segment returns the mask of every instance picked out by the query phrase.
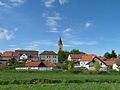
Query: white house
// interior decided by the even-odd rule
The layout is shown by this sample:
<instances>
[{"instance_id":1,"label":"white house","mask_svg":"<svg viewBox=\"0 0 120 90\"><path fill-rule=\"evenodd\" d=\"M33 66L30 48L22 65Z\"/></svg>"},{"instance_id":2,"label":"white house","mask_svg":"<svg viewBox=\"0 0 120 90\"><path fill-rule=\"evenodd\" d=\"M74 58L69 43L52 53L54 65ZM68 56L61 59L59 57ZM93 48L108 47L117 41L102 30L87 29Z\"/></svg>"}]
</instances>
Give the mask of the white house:
<instances>
[{"instance_id":1,"label":"white house","mask_svg":"<svg viewBox=\"0 0 120 90\"><path fill-rule=\"evenodd\" d=\"M24 60L28 59L28 56L26 54L22 54L20 57L20 60Z\"/></svg>"},{"instance_id":2,"label":"white house","mask_svg":"<svg viewBox=\"0 0 120 90\"><path fill-rule=\"evenodd\" d=\"M95 62L99 62L101 68L99 69L102 70L107 70L109 66L109 68L119 71L118 70L117 66L118 67L116 64L115 60L108 59L102 60L102 59L98 57L95 57L92 59L93 60L89 62L85 65L88 65L88 68L87 69L91 70L95 70L94 65Z\"/></svg>"},{"instance_id":3,"label":"white house","mask_svg":"<svg viewBox=\"0 0 120 90\"><path fill-rule=\"evenodd\" d=\"M86 64L91 61L92 61L92 59L97 55L91 54L70 54L68 57L68 61L74 61L75 63L74 67L76 68L79 67L84 67L88 68L89 66Z\"/></svg>"},{"instance_id":4,"label":"white house","mask_svg":"<svg viewBox=\"0 0 120 90\"><path fill-rule=\"evenodd\" d=\"M52 63L58 63L58 55L53 51L46 51L42 52L39 56L39 59L42 60L48 61Z\"/></svg>"}]
</instances>

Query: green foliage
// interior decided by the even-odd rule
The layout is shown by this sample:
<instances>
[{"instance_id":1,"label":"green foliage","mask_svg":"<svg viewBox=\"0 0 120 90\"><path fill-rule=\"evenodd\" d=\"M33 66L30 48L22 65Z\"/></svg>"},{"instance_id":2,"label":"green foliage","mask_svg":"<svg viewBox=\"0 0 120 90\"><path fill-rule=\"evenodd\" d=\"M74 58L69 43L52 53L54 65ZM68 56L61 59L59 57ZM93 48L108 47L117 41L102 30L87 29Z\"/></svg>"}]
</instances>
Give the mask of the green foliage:
<instances>
[{"instance_id":1,"label":"green foliage","mask_svg":"<svg viewBox=\"0 0 120 90\"><path fill-rule=\"evenodd\" d=\"M97 60L94 64L94 67L96 71L99 71L100 67L100 65L98 61Z\"/></svg>"},{"instance_id":2,"label":"green foliage","mask_svg":"<svg viewBox=\"0 0 120 90\"><path fill-rule=\"evenodd\" d=\"M72 61L68 61L68 62L67 66L69 71L71 71L74 67L74 62Z\"/></svg>"},{"instance_id":3,"label":"green foliage","mask_svg":"<svg viewBox=\"0 0 120 90\"><path fill-rule=\"evenodd\" d=\"M107 51L104 55L105 58L110 59L111 59L111 54L108 52Z\"/></svg>"},{"instance_id":4,"label":"green foliage","mask_svg":"<svg viewBox=\"0 0 120 90\"><path fill-rule=\"evenodd\" d=\"M74 49L69 52L72 54L85 54L85 53L80 51L76 49Z\"/></svg>"},{"instance_id":5,"label":"green foliage","mask_svg":"<svg viewBox=\"0 0 120 90\"><path fill-rule=\"evenodd\" d=\"M88 82L90 83L79 83L81 84L72 83L66 84L68 83L64 84L59 83L61 84L40 84L38 85L39 84L32 85L34 84L24 85L25 84L21 85L2 85L0 86L0 90L119 90L120 88L120 83L94 83Z\"/></svg>"},{"instance_id":6,"label":"green foliage","mask_svg":"<svg viewBox=\"0 0 120 90\"><path fill-rule=\"evenodd\" d=\"M76 74L80 73L84 73L88 72L88 69L84 67L76 67L78 68L73 68L72 72Z\"/></svg>"},{"instance_id":7,"label":"green foliage","mask_svg":"<svg viewBox=\"0 0 120 90\"><path fill-rule=\"evenodd\" d=\"M20 66L20 65L16 59L15 58L11 58L8 63L7 66L8 69L16 69L14 68Z\"/></svg>"},{"instance_id":8,"label":"green foliage","mask_svg":"<svg viewBox=\"0 0 120 90\"><path fill-rule=\"evenodd\" d=\"M67 51L59 51L58 54L58 61L61 63L67 60L67 58L69 54L69 52Z\"/></svg>"},{"instance_id":9,"label":"green foliage","mask_svg":"<svg viewBox=\"0 0 120 90\"><path fill-rule=\"evenodd\" d=\"M108 59L114 58L112 59L117 58L117 55L113 49L111 53L107 52L104 54L104 57Z\"/></svg>"},{"instance_id":10,"label":"green foliage","mask_svg":"<svg viewBox=\"0 0 120 90\"><path fill-rule=\"evenodd\" d=\"M115 51L113 49L111 53L111 58L117 58L117 55Z\"/></svg>"},{"instance_id":11,"label":"green foliage","mask_svg":"<svg viewBox=\"0 0 120 90\"><path fill-rule=\"evenodd\" d=\"M65 62L66 62L69 54L85 54L85 53L80 51L76 49L74 49L70 51L61 51L61 49L58 53L58 60L60 63Z\"/></svg>"},{"instance_id":12,"label":"green foliage","mask_svg":"<svg viewBox=\"0 0 120 90\"><path fill-rule=\"evenodd\" d=\"M4 64L0 64L0 70L2 70L6 69L6 66L8 65Z\"/></svg>"}]
</instances>

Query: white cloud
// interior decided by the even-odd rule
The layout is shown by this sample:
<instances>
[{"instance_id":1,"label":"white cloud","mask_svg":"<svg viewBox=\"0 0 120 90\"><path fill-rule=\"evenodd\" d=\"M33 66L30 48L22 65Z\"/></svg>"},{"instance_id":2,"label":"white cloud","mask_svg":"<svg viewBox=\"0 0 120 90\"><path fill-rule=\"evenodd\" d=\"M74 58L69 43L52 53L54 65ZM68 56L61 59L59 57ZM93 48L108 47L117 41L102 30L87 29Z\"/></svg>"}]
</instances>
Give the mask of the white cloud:
<instances>
[{"instance_id":1,"label":"white cloud","mask_svg":"<svg viewBox=\"0 0 120 90\"><path fill-rule=\"evenodd\" d=\"M46 0L42 0L42 3L44 3L45 7L50 8L55 6L52 4L56 3L56 1L58 1L58 3L61 5L65 5L63 4L68 3L68 0Z\"/></svg>"},{"instance_id":2,"label":"white cloud","mask_svg":"<svg viewBox=\"0 0 120 90\"><path fill-rule=\"evenodd\" d=\"M86 22L85 24L85 28L89 28L92 24L91 22Z\"/></svg>"},{"instance_id":3,"label":"white cloud","mask_svg":"<svg viewBox=\"0 0 120 90\"><path fill-rule=\"evenodd\" d=\"M13 6L17 6L25 3L26 0L10 0L10 2Z\"/></svg>"},{"instance_id":4,"label":"white cloud","mask_svg":"<svg viewBox=\"0 0 120 90\"><path fill-rule=\"evenodd\" d=\"M57 31L59 24L58 26L58 21L59 21L63 18L61 18L59 13L55 13L55 15L51 16L47 16L46 18L46 22L48 26L50 29L49 33L50 32L58 32L58 29Z\"/></svg>"},{"instance_id":5,"label":"white cloud","mask_svg":"<svg viewBox=\"0 0 120 90\"><path fill-rule=\"evenodd\" d=\"M63 32L63 33L67 33L72 31L72 29L70 28L66 28Z\"/></svg>"},{"instance_id":6,"label":"white cloud","mask_svg":"<svg viewBox=\"0 0 120 90\"><path fill-rule=\"evenodd\" d=\"M53 2L54 4L55 0L42 0L43 4L44 2L45 7L53 7Z\"/></svg>"},{"instance_id":7,"label":"white cloud","mask_svg":"<svg viewBox=\"0 0 120 90\"><path fill-rule=\"evenodd\" d=\"M8 4L1 1L0 2L0 7L6 8L10 8L12 7L8 5Z\"/></svg>"},{"instance_id":8,"label":"white cloud","mask_svg":"<svg viewBox=\"0 0 120 90\"><path fill-rule=\"evenodd\" d=\"M63 5L69 1L67 0L59 0L60 5Z\"/></svg>"},{"instance_id":9,"label":"white cloud","mask_svg":"<svg viewBox=\"0 0 120 90\"><path fill-rule=\"evenodd\" d=\"M12 40L10 39L14 38L14 33L13 32L8 30L4 28L1 28L0 26L0 40Z\"/></svg>"},{"instance_id":10,"label":"white cloud","mask_svg":"<svg viewBox=\"0 0 120 90\"><path fill-rule=\"evenodd\" d=\"M4 8L13 8L14 6L18 6L24 4L26 0L9 0L5 1L0 1L0 9L1 7Z\"/></svg>"},{"instance_id":11,"label":"white cloud","mask_svg":"<svg viewBox=\"0 0 120 90\"><path fill-rule=\"evenodd\" d=\"M56 43L50 40L41 40L39 41L34 41L30 43L28 43L28 45L27 49L37 49L41 46L56 46Z\"/></svg>"}]
</instances>

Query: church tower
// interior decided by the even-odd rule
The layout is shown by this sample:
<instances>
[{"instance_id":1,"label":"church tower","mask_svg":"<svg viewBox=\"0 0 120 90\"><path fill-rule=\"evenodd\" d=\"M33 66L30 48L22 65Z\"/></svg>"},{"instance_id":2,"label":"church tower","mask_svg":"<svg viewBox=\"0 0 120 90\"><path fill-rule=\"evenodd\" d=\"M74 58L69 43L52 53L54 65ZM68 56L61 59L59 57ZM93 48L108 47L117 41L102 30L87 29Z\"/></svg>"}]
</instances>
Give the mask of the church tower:
<instances>
[{"instance_id":1,"label":"church tower","mask_svg":"<svg viewBox=\"0 0 120 90\"><path fill-rule=\"evenodd\" d=\"M59 50L57 51L62 51L63 50L63 46L61 36L58 42L58 48Z\"/></svg>"}]
</instances>

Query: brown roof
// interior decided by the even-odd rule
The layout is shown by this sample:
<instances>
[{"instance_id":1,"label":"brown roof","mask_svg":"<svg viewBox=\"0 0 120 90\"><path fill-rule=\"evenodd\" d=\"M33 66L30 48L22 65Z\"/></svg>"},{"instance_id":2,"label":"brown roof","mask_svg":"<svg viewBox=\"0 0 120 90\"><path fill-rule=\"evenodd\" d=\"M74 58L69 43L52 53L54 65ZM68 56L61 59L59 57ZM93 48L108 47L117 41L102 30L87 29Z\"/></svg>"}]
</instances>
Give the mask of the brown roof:
<instances>
[{"instance_id":1,"label":"brown roof","mask_svg":"<svg viewBox=\"0 0 120 90\"><path fill-rule=\"evenodd\" d=\"M48 61L43 61L44 64L48 67L55 67L56 65Z\"/></svg>"},{"instance_id":2,"label":"brown roof","mask_svg":"<svg viewBox=\"0 0 120 90\"><path fill-rule=\"evenodd\" d=\"M45 51L40 54L41 55L58 55L53 51Z\"/></svg>"},{"instance_id":3,"label":"brown roof","mask_svg":"<svg viewBox=\"0 0 120 90\"><path fill-rule=\"evenodd\" d=\"M39 66L41 62L29 62L24 65L27 67L38 67Z\"/></svg>"},{"instance_id":4,"label":"brown roof","mask_svg":"<svg viewBox=\"0 0 120 90\"><path fill-rule=\"evenodd\" d=\"M27 67L41 67L39 66L44 67L42 66L49 67L55 67L57 65L50 63L52 62L44 61L42 62L29 62L24 65Z\"/></svg>"},{"instance_id":5,"label":"brown roof","mask_svg":"<svg viewBox=\"0 0 120 90\"><path fill-rule=\"evenodd\" d=\"M73 59L81 59L84 54L70 54L70 57Z\"/></svg>"},{"instance_id":6,"label":"brown roof","mask_svg":"<svg viewBox=\"0 0 120 90\"><path fill-rule=\"evenodd\" d=\"M16 56L20 56L20 54L16 52L4 52L2 56L11 57Z\"/></svg>"},{"instance_id":7,"label":"brown roof","mask_svg":"<svg viewBox=\"0 0 120 90\"><path fill-rule=\"evenodd\" d=\"M107 59L106 61L102 61L106 63L105 64L108 66L111 66L116 63L115 60Z\"/></svg>"},{"instance_id":8,"label":"brown roof","mask_svg":"<svg viewBox=\"0 0 120 90\"><path fill-rule=\"evenodd\" d=\"M86 55L82 56L82 60L89 61L90 61L97 55L91 54L84 54Z\"/></svg>"}]
</instances>

